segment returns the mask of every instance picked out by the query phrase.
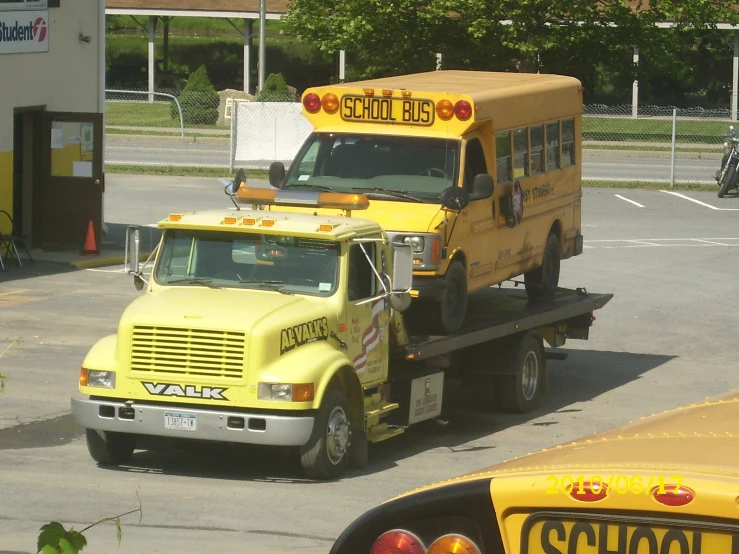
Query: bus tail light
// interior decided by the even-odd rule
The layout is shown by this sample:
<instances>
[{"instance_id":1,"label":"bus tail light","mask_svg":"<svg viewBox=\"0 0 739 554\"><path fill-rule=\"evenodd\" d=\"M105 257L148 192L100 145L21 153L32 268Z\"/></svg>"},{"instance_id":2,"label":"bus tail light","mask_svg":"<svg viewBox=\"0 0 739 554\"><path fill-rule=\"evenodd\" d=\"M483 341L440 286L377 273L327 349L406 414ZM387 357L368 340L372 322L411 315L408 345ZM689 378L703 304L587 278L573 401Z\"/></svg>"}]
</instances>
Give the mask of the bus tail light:
<instances>
[{"instance_id":1,"label":"bus tail light","mask_svg":"<svg viewBox=\"0 0 739 554\"><path fill-rule=\"evenodd\" d=\"M578 482L574 483L570 491L570 496L575 500L587 502L594 502L604 499L608 494L608 488L605 483L584 481L583 483Z\"/></svg>"},{"instance_id":2,"label":"bus tail light","mask_svg":"<svg viewBox=\"0 0 739 554\"><path fill-rule=\"evenodd\" d=\"M459 100L454 106L454 112L458 119L462 121L466 121L471 117L472 113L472 108L469 102L465 100Z\"/></svg>"},{"instance_id":3,"label":"bus tail light","mask_svg":"<svg viewBox=\"0 0 739 554\"><path fill-rule=\"evenodd\" d=\"M321 100L321 105L327 114L333 114L337 112L339 108L339 101L336 95L332 93L326 93Z\"/></svg>"},{"instance_id":4,"label":"bus tail light","mask_svg":"<svg viewBox=\"0 0 739 554\"><path fill-rule=\"evenodd\" d=\"M370 550L370 554L425 554L425 549L419 538L407 531L401 530L391 530L380 536L375 542Z\"/></svg>"},{"instance_id":5,"label":"bus tail light","mask_svg":"<svg viewBox=\"0 0 739 554\"><path fill-rule=\"evenodd\" d=\"M694 498L694 493L689 489L685 487L679 487L675 485L664 485L661 492L659 487L655 488L652 493L656 501L664 505L671 506L682 506L691 502Z\"/></svg>"},{"instance_id":6,"label":"bus tail light","mask_svg":"<svg viewBox=\"0 0 739 554\"><path fill-rule=\"evenodd\" d=\"M303 106L308 112L313 114L319 112L321 108L321 101L318 95L314 93L310 93L305 95L303 99Z\"/></svg>"},{"instance_id":7,"label":"bus tail light","mask_svg":"<svg viewBox=\"0 0 739 554\"><path fill-rule=\"evenodd\" d=\"M453 117L454 113L454 107L450 100L444 99L439 101L436 105L436 111L439 118L445 121L449 120Z\"/></svg>"},{"instance_id":8,"label":"bus tail light","mask_svg":"<svg viewBox=\"0 0 739 554\"><path fill-rule=\"evenodd\" d=\"M428 550L428 554L481 554L481 550L473 541L462 535L450 534L441 537L432 543Z\"/></svg>"}]
</instances>

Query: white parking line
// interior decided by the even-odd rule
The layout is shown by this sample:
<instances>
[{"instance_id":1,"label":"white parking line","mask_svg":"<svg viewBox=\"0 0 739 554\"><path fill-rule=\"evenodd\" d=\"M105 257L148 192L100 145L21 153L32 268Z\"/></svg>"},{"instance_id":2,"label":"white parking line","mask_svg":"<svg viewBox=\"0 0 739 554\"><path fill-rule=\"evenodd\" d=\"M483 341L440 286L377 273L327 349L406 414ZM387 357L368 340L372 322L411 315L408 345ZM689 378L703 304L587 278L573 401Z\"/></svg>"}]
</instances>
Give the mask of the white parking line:
<instances>
[{"instance_id":1,"label":"white parking line","mask_svg":"<svg viewBox=\"0 0 739 554\"><path fill-rule=\"evenodd\" d=\"M624 197L618 194L615 194L616 197L632 204L636 205L637 207L644 208L644 206L634 201Z\"/></svg>"},{"instance_id":2,"label":"white parking line","mask_svg":"<svg viewBox=\"0 0 739 554\"><path fill-rule=\"evenodd\" d=\"M720 208L706 203L682 194L673 191L661 190L661 192L671 194L703 206L714 210L721 211L739 211L739 208Z\"/></svg>"}]
</instances>

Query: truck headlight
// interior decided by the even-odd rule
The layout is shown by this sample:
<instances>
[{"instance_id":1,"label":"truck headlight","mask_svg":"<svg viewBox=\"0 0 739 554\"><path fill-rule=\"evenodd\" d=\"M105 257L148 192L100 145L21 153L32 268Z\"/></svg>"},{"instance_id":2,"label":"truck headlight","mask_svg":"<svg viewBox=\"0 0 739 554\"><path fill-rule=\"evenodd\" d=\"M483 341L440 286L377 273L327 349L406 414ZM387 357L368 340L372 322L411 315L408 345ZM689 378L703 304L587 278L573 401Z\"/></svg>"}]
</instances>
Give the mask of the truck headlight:
<instances>
[{"instance_id":1,"label":"truck headlight","mask_svg":"<svg viewBox=\"0 0 739 554\"><path fill-rule=\"evenodd\" d=\"M258 385L258 400L264 400L283 401L306 402L314 400L314 383L300 384L266 383L261 382Z\"/></svg>"},{"instance_id":2,"label":"truck headlight","mask_svg":"<svg viewBox=\"0 0 739 554\"><path fill-rule=\"evenodd\" d=\"M403 239L404 243L411 246L414 252L418 253L423 251L425 247L425 241L423 237L417 236L408 236Z\"/></svg>"},{"instance_id":3,"label":"truck headlight","mask_svg":"<svg viewBox=\"0 0 739 554\"><path fill-rule=\"evenodd\" d=\"M80 385L85 386L111 389L115 389L116 373L111 371L87 370L83 368L80 377Z\"/></svg>"}]
</instances>

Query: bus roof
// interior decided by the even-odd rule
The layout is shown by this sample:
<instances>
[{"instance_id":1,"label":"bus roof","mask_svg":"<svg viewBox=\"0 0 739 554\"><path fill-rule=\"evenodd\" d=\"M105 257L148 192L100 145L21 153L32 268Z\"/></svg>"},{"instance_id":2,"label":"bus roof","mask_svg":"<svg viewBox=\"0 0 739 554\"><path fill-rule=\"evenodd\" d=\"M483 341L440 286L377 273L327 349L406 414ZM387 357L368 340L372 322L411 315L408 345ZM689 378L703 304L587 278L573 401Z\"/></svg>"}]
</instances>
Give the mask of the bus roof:
<instances>
[{"instance_id":1,"label":"bus roof","mask_svg":"<svg viewBox=\"0 0 739 554\"><path fill-rule=\"evenodd\" d=\"M316 87L306 90L305 94L321 90L339 92L343 89L346 93L360 91L364 89L385 89L413 91L415 97L419 93L433 94L437 98L444 95L463 95L471 99L475 106L474 121L493 120L495 130L503 130L583 114L581 81L573 77L554 74L545 74L450 70L438 70L429 72L395 76ZM328 121L315 120L322 125Z\"/></svg>"}]
</instances>

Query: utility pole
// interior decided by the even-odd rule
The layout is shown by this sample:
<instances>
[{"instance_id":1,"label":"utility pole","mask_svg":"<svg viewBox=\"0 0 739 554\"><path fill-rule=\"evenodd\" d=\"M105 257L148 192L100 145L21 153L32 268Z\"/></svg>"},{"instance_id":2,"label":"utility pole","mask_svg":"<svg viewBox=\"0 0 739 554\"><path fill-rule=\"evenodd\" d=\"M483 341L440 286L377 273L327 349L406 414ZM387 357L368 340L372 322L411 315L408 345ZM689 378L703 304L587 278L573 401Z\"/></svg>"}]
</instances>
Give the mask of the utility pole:
<instances>
[{"instance_id":1,"label":"utility pole","mask_svg":"<svg viewBox=\"0 0 739 554\"><path fill-rule=\"evenodd\" d=\"M259 41L259 63L258 80L259 94L262 91L265 79L265 69L266 47L265 41L266 19L266 0L260 0L260 18Z\"/></svg>"}]
</instances>

